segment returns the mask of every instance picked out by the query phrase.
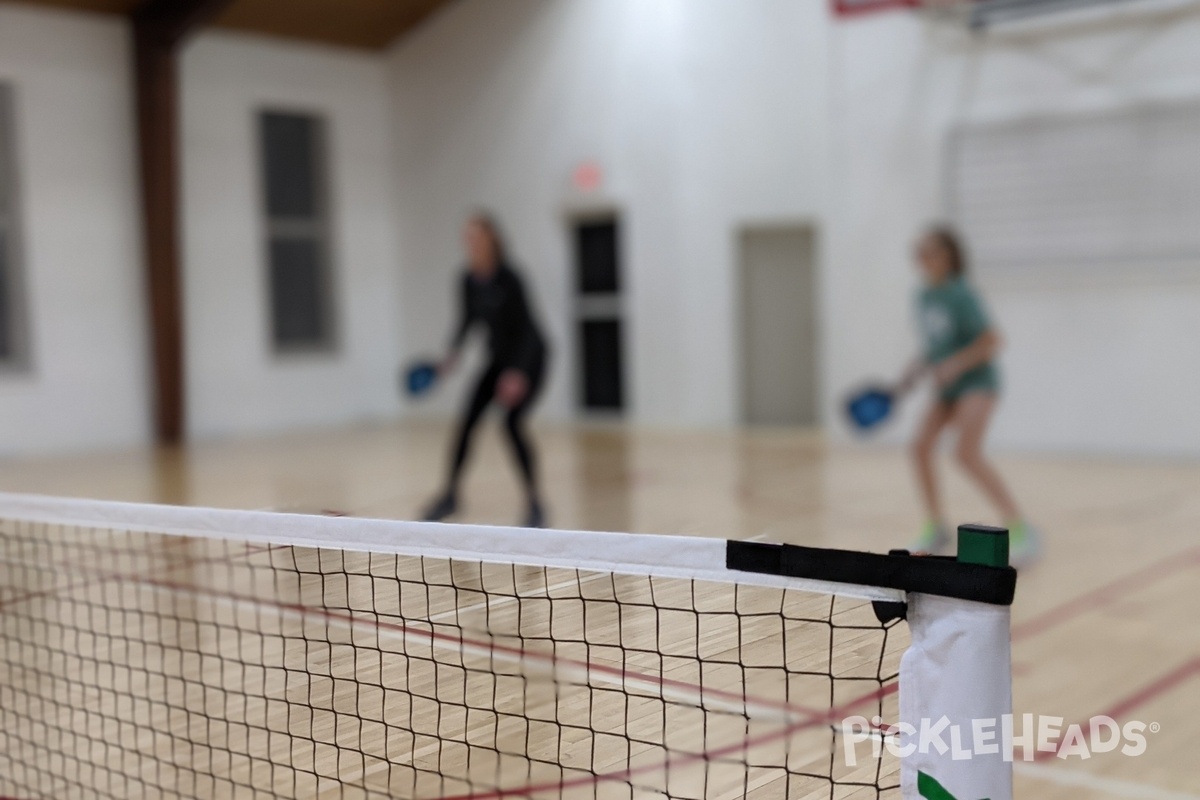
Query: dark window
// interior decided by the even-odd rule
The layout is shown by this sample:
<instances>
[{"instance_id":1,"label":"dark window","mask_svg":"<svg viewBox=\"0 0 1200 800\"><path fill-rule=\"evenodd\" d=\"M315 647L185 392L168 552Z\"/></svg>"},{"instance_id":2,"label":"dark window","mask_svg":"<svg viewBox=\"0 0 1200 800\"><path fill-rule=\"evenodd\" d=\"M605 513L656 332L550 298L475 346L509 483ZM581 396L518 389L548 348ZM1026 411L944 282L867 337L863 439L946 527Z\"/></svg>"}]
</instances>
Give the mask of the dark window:
<instances>
[{"instance_id":1,"label":"dark window","mask_svg":"<svg viewBox=\"0 0 1200 800\"><path fill-rule=\"evenodd\" d=\"M272 310L276 343L281 346L304 345L324 341L324 331L329 329L321 264L323 260L319 242L302 238L291 239L275 238L270 244L270 261L272 298Z\"/></svg>"},{"instance_id":2,"label":"dark window","mask_svg":"<svg viewBox=\"0 0 1200 800\"><path fill-rule=\"evenodd\" d=\"M610 410L619 410L623 408L622 366L621 361L621 323L619 319L583 320L581 325L584 371L584 404L587 409Z\"/></svg>"},{"instance_id":3,"label":"dark window","mask_svg":"<svg viewBox=\"0 0 1200 800\"><path fill-rule=\"evenodd\" d=\"M268 112L263 115L262 124L268 215L273 218L288 218L311 219L318 217L319 172L318 159L320 144L320 121L312 117L290 114Z\"/></svg>"},{"instance_id":4,"label":"dark window","mask_svg":"<svg viewBox=\"0 0 1200 800\"><path fill-rule=\"evenodd\" d=\"M19 229L17 217L14 132L12 93L8 87L0 84L0 366L22 366L26 360L24 312L19 259Z\"/></svg>"},{"instance_id":5,"label":"dark window","mask_svg":"<svg viewBox=\"0 0 1200 800\"><path fill-rule=\"evenodd\" d=\"M578 263L579 292L583 294L614 293L620 292L619 277L619 246L616 220L605 220L578 224L576 228L576 248Z\"/></svg>"},{"instance_id":6,"label":"dark window","mask_svg":"<svg viewBox=\"0 0 1200 800\"><path fill-rule=\"evenodd\" d=\"M278 352L326 350L335 345L335 324L327 206L327 176L325 172L325 126L321 119L312 115L278 112L263 112L260 117L260 141L262 153L263 192L267 221L270 297L273 344Z\"/></svg>"}]
</instances>

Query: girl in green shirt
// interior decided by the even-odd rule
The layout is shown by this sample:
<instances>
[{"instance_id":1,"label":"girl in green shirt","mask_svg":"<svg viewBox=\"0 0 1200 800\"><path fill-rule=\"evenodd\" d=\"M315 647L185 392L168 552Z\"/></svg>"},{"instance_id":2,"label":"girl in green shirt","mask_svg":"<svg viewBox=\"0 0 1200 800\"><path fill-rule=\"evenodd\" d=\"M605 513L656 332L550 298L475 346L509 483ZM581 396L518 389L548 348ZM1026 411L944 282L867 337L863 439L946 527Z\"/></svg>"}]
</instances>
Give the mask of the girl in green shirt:
<instances>
[{"instance_id":1,"label":"girl in green shirt","mask_svg":"<svg viewBox=\"0 0 1200 800\"><path fill-rule=\"evenodd\" d=\"M921 236L915 255L925 284L918 298L918 319L925 350L906 371L897 393L909 392L924 376L931 376L936 385L936 396L925 414L911 449L928 522L912 550L935 553L949 543L934 463L937 444L944 430L957 428L956 460L987 496L1006 521L1010 531L1011 560L1015 564L1031 560L1036 550L1035 536L1021 514L1002 478L983 454L983 443L999 396L1000 380L994 361L1002 343L974 289L966 279L966 261L958 236L950 228L934 227Z\"/></svg>"}]
</instances>

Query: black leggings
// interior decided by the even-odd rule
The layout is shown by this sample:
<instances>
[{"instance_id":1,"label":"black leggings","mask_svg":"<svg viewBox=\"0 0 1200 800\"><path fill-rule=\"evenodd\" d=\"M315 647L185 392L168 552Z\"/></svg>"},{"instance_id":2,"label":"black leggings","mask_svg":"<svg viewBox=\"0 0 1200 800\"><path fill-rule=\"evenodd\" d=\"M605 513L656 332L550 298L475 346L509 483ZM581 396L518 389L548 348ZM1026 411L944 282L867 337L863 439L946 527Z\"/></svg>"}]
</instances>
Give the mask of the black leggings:
<instances>
[{"instance_id":1,"label":"black leggings","mask_svg":"<svg viewBox=\"0 0 1200 800\"><path fill-rule=\"evenodd\" d=\"M507 368L493 362L479 378L464 411L457 438L448 485L448 492L453 495L457 492L462 472L467 460L475 427L493 400L499 378ZM506 412L505 426L513 453L521 472L527 494L532 501L537 498L536 456L524 429L524 419L536 400L541 387L544 368L540 365L527 375L529 386L525 396L519 404Z\"/></svg>"}]
</instances>

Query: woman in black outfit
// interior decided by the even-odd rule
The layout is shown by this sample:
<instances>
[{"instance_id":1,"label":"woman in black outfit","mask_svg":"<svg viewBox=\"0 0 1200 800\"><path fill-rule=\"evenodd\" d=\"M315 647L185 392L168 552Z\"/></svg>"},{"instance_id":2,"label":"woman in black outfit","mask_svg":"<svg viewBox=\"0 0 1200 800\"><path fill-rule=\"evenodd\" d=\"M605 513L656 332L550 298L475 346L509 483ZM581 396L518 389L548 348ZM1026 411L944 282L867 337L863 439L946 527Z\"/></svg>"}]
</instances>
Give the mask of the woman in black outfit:
<instances>
[{"instance_id":1,"label":"woman in black outfit","mask_svg":"<svg viewBox=\"0 0 1200 800\"><path fill-rule=\"evenodd\" d=\"M461 321L457 327L449 354L438 368L442 377L456 367L462 345L474 324L483 323L489 331L490 361L471 393L460 424L446 488L424 513L425 520L440 521L457 512L459 483L476 425L493 400L508 410L504 424L524 482L527 502L526 527L543 527L545 520L537 485L536 456L524 430L524 419L536 400L544 378L548 353L546 342L535 321L521 280L509 263L502 236L493 218L479 213L468 221L463 234L469 261L461 282Z\"/></svg>"}]
</instances>

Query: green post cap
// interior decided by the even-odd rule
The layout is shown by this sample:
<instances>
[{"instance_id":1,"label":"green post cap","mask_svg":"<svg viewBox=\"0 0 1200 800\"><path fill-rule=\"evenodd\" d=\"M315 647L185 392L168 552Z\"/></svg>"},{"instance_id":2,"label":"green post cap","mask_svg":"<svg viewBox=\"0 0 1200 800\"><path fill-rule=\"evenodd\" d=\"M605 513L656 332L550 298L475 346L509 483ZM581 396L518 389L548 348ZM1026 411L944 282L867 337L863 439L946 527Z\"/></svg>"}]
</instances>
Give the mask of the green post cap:
<instances>
[{"instance_id":1,"label":"green post cap","mask_svg":"<svg viewBox=\"0 0 1200 800\"><path fill-rule=\"evenodd\" d=\"M1009 566L1009 531L1004 528L975 524L967 524L958 526L957 547L957 561L965 563L971 563L1003 568Z\"/></svg>"}]
</instances>

